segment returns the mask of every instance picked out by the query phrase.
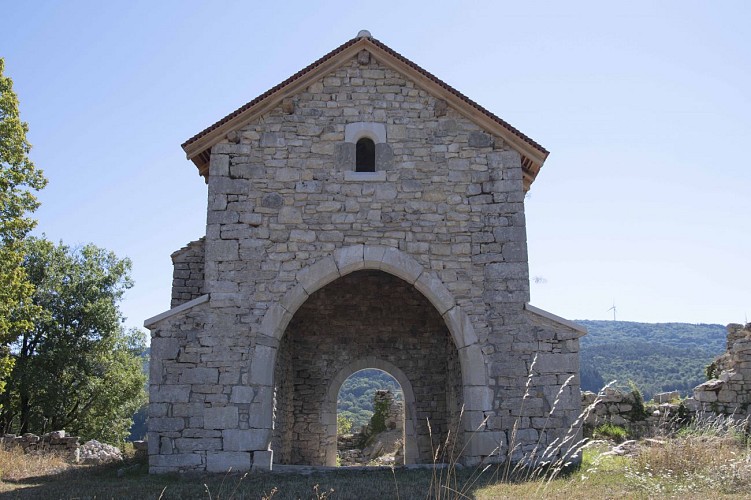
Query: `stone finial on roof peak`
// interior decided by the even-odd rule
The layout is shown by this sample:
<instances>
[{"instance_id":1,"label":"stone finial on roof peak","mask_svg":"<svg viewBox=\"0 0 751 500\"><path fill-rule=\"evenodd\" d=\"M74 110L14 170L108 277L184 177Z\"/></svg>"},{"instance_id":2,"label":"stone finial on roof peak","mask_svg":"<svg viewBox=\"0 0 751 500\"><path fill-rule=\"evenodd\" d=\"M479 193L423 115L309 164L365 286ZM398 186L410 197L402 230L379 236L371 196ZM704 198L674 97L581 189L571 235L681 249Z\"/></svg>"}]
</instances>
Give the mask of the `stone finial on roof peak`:
<instances>
[{"instance_id":1,"label":"stone finial on roof peak","mask_svg":"<svg viewBox=\"0 0 751 500\"><path fill-rule=\"evenodd\" d=\"M371 33L367 30L360 30L357 35L357 38L370 38L372 37Z\"/></svg>"}]
</instances>

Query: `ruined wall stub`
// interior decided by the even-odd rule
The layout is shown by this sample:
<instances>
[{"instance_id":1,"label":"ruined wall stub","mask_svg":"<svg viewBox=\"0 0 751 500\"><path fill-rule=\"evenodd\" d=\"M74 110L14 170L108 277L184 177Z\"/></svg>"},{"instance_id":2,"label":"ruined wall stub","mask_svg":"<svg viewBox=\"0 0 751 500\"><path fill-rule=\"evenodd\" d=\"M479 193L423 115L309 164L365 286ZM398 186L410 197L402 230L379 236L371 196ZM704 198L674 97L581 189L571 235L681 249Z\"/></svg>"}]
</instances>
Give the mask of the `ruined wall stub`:
<instances>
[{"instance_id":1,"label":"ruined wall stub","mask_svg":"<svg viewBox=\"0 0 751 500\"><path fill-rule=\"evenodd\" d=\"M515 444L514 461L565 434L579 412L578 343L581 328L526 304L530 300L523 198L531 160L518 152L518 137L486 130L471 116L478 108L435 94L421 69L393 69L400 59L379 42L354 38L281 87L295 90L282 99L260 98L247 106L259 113L229 131L193 160L208 159L208 205L201 295L184 294L173 309L146 322L152 333L149 437L150 471L270 468L273 461L321 464L329 461L330 387L347 363L370 359L396 366L413 385L416 419L428 415L444 430L456 425L465 445L461 462L504 461ZM375 143L376 172L354 172L355 142L365 136ZM411 342L413 359L407 364L392 347L400 339ZM415 447L408 451L416 461L426 460L420 430L414 427ZM338 345L325 326L339 324L342 345ZM232 125L231 120L207 130L209 135ZM401 330L391 317L404 314ZM340 308L347 300L353 305L348 313ZM358 344L353 332L369 336ZM393 298L377 297L374 288ZM378 315L379 306L392 312Z\"/></svg>"}]
</instances>

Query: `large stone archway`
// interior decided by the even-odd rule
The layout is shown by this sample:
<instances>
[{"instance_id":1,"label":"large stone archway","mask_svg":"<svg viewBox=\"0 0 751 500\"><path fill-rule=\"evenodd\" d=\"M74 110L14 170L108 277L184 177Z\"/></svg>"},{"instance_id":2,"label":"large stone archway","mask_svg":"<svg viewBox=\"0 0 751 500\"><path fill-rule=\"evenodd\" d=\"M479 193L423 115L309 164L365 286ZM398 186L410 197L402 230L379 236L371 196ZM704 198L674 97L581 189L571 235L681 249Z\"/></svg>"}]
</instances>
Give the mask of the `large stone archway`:
<instances>
[{"instance_id":1,"label":"large stone archway","mask_svg":"<svg viewBox=\"0 0 751 500\"><path fill-rule=\"evenodd\" d=\"M300 307L314 294L336 280L358 271L369 270L384 272L406 283L427 300L447 330L458 361L460 382L459 398L463 407L456 410L457 414L463 411L463 420L456 422L457 429L453 431L473 432L477 431L477 422L482 421L484 413L492 409L492 391L487 383L486 366L471 322L443 283L431 272L427 270L411 257L395 248L379 246L356 245L337 250L334 255L320 260L311 266L298 272L296 284L284 296L281 300L270 307L264 316L257 337L257 344L252 350L249 383L262 398L260 411L267 416L261 420L270 424L277 422L274 439L277 449L282 441L291 439L279 436L279 424L284 418L273 414L275 406L274 393L280 389L274 379L280 377L277 362L281 342L289 324ZM285 460L291 456L291 450L287 449L281 452ZM272 432L268 428L267 439L271 448ZM330 449L331 443L323 443L324 449ZM474 436L475 443L482 440L481 436Z\"/></svg>"}]
</instances>

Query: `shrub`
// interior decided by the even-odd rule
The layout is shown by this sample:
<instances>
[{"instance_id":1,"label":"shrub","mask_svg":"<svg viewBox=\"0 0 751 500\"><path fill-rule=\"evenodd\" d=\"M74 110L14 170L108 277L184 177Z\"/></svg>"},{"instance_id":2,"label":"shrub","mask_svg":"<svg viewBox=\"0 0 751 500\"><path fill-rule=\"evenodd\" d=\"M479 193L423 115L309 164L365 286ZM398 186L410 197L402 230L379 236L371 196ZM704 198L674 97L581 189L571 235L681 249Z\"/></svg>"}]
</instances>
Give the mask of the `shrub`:
<instances>
[{"instance_id":1,"label":"shrub","mask_svg":"<svg viewBox=\"0 0 751 500\"><path fill-rule=\"evenodd\" d=\"M627 430L623 427L608 422L600 425L593 432L593 437L596 439L608 439L618 443L625 441L628 436Z\"/></svg>"},{"instance_id":2,"label":"shrub","mask_svg":"<svg viewBox=\"0 0 751 500\"><path fill-rule=\"evenodd\" d=\"M337 432L339 435L348 434L351 432L353 426L352 421L345 417L344 415L338 414L337 417Z\"/></svg>"}]
</instances>

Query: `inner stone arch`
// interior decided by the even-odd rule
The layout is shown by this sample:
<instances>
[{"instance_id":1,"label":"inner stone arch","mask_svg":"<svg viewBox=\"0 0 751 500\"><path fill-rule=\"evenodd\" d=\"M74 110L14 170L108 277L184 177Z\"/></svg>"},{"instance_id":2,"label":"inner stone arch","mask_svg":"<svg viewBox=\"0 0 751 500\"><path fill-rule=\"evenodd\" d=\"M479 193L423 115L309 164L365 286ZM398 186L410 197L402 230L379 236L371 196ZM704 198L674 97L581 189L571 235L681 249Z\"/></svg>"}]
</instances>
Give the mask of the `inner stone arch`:
<instances>
[{"instance_id":1,"label":"inner stone arch","mask_svg":"<svg viewBox=\"0 0 751 500\"><path fill-rule=\"evenodd\" d=\"M337 407L339 391L346 380L355 373L370 368L381 370L395 379L401 388L403 396L404 410L404 464L416 464L418 460L416 429L416 409L414 392L411 384L404 372L393 364L373 356L369 356L353 362L341 370L332 380L329 386L323 406L321 419L326 428L326 438L328 443L333 436L333 447L329 446L326 451L326 465L332 466L336 464L337 447L336 442L336 427Z\"/></svg>"},{"instance_id":2,"label":"inner stone arch","mask_svg":"<svg viewBox=\"0 0 751 500\"><path fill-rule=\"evenodd\" d=\"M358 270L335 280L311 294L293 315L280 341L274 369L274 404L272 448L275 462L282 464L334 465L336 455L336 397L342 382L357 370L370 367L382 369L397 378L412 405L406 412L411 423L410 440L414 443L407 451L409 463L432 463L433 447L444 443L449 435L455 437L460 429L460 415L462 403L462 377L458 350L440 313L413 285L382 270Z\"/></svg>"}]
</instances>

